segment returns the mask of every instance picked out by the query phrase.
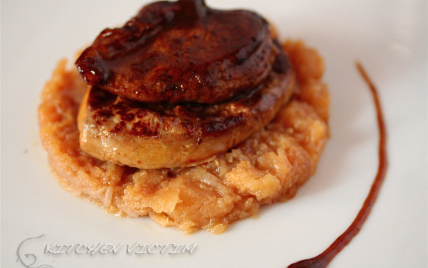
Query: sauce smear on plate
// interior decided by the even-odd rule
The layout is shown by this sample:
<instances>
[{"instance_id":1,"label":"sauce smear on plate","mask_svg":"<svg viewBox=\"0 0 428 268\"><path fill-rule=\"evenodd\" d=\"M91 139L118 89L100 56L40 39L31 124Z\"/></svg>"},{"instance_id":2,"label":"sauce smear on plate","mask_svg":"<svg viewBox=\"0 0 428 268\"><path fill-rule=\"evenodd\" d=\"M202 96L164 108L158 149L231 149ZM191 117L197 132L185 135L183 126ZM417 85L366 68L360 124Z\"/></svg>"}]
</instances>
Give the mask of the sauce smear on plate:
<instances>
[{"instance_id":1,"label":"sauce smear on plate","mask_svg":"<svg viewBox=\"0 0 428 268\"><path fill-rule=\"evenodd\" d=\"M319 255L313 258L300 261L288 266L288 268L325 268L331 261L359 232L362 226L366 220L376 200L387 171L388 161L386 145L386 129L383 115L377 89L376 88L367 74L360 62L356 63L358 71L369 87L375 104L379 131L379 145L378 150L379 162L377 174L367 197L357 216L345 232L340 236L323 252Z\"/></svg>"}]
</instances>

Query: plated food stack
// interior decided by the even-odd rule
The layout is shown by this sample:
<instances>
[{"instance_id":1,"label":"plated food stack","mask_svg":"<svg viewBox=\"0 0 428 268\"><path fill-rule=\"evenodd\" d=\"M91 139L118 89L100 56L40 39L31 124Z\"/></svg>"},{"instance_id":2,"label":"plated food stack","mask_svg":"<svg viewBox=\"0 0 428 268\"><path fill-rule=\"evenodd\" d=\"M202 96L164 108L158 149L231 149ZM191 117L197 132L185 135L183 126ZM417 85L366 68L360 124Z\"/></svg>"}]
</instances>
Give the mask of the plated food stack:
<instances>
[{"instance_id":1,"label":"plated food stack","mask_svg":"<svg viewBox=\"0 0 428 268\"><path fill-rule=\"evenodd\" d=\"M329 98L327 86L322 82L323 62L315 50L307 48L302 42L289 41L281 45L270 24L256 13L243 10L222 11L208 8L202 0L181 0L176 2L156 2L145 7L121 28L104 30L76 61L77 70L66 71L66 61L61 61L43 92L39 115L41 137L55 174L66 189L96 202L112 213L134 217L147 215L164 226L174 226L185 232L206 229L214 233L221 233L234 221L256 215L260 205L293 198L297 190L313 173L328 136Z\"/></svg>"}]
</instances>

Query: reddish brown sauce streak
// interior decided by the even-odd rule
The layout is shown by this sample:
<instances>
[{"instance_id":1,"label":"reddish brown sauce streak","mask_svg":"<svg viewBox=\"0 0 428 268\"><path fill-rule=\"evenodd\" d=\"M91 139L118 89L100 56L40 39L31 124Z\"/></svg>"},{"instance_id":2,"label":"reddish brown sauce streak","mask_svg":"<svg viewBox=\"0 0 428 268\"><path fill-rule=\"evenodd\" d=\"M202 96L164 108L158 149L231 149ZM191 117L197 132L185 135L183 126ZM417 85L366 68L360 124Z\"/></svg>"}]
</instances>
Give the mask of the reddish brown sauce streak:
<instances>
[{"instance_id":1,"label":"reddish brown sauce streak","mask_svg":"<svg viewBox=\"0 0 428 268\"><path fill-rule=\"evenodd\" d=\"M340 236L323 252L319 255L313 258L300 261L296 263L289 265L288 268L321 268L326 267L331 261L359 232L362 226L366 220L376 200L386 174L388 164L386 144L386 129L380 102L377 90L361 64L357 61L356 65L362 77L370 88L375 104L377 115L377 119L379 130L379 146L378 150L379 160L378 171L369 193L361 209L353 222L344 233Z\"/></svg>"}]
</instances>

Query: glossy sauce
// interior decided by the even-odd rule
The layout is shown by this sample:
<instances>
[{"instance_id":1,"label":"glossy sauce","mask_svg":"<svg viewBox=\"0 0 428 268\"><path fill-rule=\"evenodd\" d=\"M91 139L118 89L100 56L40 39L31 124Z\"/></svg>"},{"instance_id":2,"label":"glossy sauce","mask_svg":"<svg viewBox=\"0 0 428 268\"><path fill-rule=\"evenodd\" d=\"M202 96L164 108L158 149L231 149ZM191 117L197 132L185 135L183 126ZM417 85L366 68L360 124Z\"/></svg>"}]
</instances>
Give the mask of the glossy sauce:
<instances>
[{"instance_id":1,"label":"glossy sauce","mask_svg":"<svg viewBox=\"0 0 428 268\"><path fill-rule=\"evenodd\" d=\"M83 52L76 62L80 76L89 84L133 100L145 102L162 102L177 103L181 102L216 103L225 101L261 84L266 79L275 61L275 67L280 67L284 57L282 50L274 46L268 22L256 13L243 10L217 10L207 7L203 0L180 0L176 2L156 2L146 6L121 28L104 30L96 39L92 45Z\"/></svg>"},{"instance_id":2,"label":"glossy sauce","mask_svg":"<svg viewBox=\"0 0 428 268\"><path fill-rule=\"evenodd\" d=\"M376 88L359 61L356 64L358 71L369 87L373 97L376 109L379 132L379 143L378 152L379 162L377 174L367 197L361 209L353 222L344 233L340 236L323 252L319 255L313 258L300 261L288 266L288 268L325 268L331 261L359 232L371 211L372 208L376 200L386 174L388 163L386 140L387 137L385 124L378 93Z\"/></svg>"}]
</instances>

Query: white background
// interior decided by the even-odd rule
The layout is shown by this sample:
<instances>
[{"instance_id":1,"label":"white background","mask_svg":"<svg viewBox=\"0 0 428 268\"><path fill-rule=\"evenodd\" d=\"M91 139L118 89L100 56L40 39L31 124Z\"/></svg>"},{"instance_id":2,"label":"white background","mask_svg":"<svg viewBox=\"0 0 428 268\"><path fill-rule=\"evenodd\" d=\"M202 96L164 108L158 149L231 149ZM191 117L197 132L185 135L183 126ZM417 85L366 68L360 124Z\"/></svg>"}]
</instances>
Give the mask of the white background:
<instances>
[{"instance_id":1,"label":"white background","mask_svg":"<svg viewBox=\"0 0 428 268\"><path fill-rule=\"evenodd\" d=\"M317 48L324 57L327 69L325 78L331 89L331 123L332 134L315 176L301 189L292 201L263 208L257 220L249 219L233 224L223 235L213 235L203 231L186 236L174 229L161 227L147 219L120 219L104 213L103 209L81 200L62 190L51 173L38 136L37 109L42 89L59 59L63 57L73 57L75 51L90 43L103 28L121 25L138 11L147 1L142 0L114 1L88 0L58 1L49 0L29 1L3 0L1 8L1 197L1 267L25 267L17 261L17 248L24 239L45 234L40 238L27 241L21 253L33 253L38 258L33 267L46 264L56 268L69 267L284 267L298 260L315 256L329 246L352 222L367 195L377 169L377 132L374 108L369 91L355 68L355 60L361 61L379 89L387 123L390 164L387 177L372 213L358 235L333 261L329 267L427 267L427 10L427 1L401 0L318 1L314 0L208 0L209 6L221 8L244 8L256 10L274 23L283 38L301 38L309 45ZM101 243L117 245L122 242L122 249L115 255L86 255L68 254L50 255L43 252L47 244L72 244L77 243L91 245ZM198 244L192 254L169 255L159 254L137 256L126 253L126 245L133 246L137 241L146 244Z\"/></svg>"}]
</instances>

